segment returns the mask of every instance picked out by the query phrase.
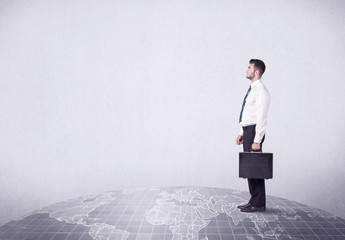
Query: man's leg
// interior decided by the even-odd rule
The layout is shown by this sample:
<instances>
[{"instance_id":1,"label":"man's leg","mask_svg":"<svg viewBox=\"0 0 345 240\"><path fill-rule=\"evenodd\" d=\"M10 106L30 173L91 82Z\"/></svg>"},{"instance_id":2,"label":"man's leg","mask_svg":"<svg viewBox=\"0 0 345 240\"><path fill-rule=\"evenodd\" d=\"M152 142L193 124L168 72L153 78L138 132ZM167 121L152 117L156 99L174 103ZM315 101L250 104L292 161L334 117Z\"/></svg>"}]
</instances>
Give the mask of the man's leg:
<instances>
[{"instance_id":1,"label":"man's leg","mask_svg":"<svg viewBox=\"0 0 345 240\"><path fill-rule=\"evenodd\" d=\"M249 193L250 191L251 198L249 202L250 205L256 207L265 207L266 205L265 190L265 184L264 179L248 179ZM243 148L244 152L251 152L251 145L253 144L255 136L255 125L251 126L249 126L244 128L243 139ZM261 143L261 148L264 141L264 137Z\"/></svg>"},{"instance_id":2,"label":"man's leg","mask_svg":"<svg viewBox=\"0 0 345 240\"><path fill-rule=\"evenodd\" d=\"M251 152L251 147L253 143L255 135L255 126L249 126L243 128L243 151L246 152ZM247 179L249 188L249 192L251 196L251 198L248 203L250 205L252 205L252 197L254 193L253 192L252 184L250 179Z\"/></svg>"},{"instance_id":3,"label":"man's leg","mask_svg":"<svg viewBox=\"0 0 345 240\"><path fill-rule=\"evenodd\" d=\"M251 198L249 202L251 206L256 207L266 207L265 188L265 184L264 179L248 179L248 184L250 187L248 188L252 188L251 194Z\"/></svg>"}]
</instances>

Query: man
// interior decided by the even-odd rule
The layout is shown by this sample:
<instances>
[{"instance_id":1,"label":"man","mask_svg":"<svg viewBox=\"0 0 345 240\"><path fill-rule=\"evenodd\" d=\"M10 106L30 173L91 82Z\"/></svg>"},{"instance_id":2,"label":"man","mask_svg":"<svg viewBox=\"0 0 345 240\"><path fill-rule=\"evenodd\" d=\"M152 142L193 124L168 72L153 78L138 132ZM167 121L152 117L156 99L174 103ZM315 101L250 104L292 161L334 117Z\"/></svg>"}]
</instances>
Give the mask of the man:
<instances>
[{"instance_id":1,"label":"man","mask_svg":"<svg viewBox=\"0 0 345 240\"><path fill-rule=\"evenodd\" d=\"M250 80L251 84L248 90L243 102L239 120L241 127L239 134L236 139L236 144L238 145L243 144L243 148L244 152L258 151L262 152L262 146L265 136L267 121L267 115L270 102L270 95L266 87L262 83L261 78L266 69L264 62L258 59L251 59L247 70L246 71L246 78ZM243 212L250 212L265 211L266 209L265 184L264 179L248 179L249 190L251 197L247 204L238 206L239 209Z\"/></svg>"}]
</instances>

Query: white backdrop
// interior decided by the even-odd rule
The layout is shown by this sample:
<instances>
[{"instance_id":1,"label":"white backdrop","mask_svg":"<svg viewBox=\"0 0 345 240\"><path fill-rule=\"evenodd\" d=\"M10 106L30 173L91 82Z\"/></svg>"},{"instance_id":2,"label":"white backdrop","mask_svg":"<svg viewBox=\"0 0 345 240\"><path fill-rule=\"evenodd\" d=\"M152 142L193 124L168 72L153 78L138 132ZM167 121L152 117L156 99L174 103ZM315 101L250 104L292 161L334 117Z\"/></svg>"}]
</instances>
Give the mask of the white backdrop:
<instances>
[{"instance_id":1,"label":"white backdrop","mask_svg":"<svg viewBox=\"0 0 345 240\"><path fill-rule=\"evenodd\" d=\"M271 106L264 150L275 154L274 179L266 182L267 194L283 197L326 210L345 219L345 153L343 141L345 130L344 83L345 49L345 1L320 1L214 1L208 0L180 1L122 1L90 0L86 1L0 0L0 7L0 211L0 224L22 216L43 206L83 195L118 189L157 186L204 186L247 190L246 180L238 178L238 153L242 149L234 143L239 129L238 118L242 101L249 84L244 74L250 58L259 58L265 61L267 68L262 80L271 92Z\"/></svg>"}]
</instances>

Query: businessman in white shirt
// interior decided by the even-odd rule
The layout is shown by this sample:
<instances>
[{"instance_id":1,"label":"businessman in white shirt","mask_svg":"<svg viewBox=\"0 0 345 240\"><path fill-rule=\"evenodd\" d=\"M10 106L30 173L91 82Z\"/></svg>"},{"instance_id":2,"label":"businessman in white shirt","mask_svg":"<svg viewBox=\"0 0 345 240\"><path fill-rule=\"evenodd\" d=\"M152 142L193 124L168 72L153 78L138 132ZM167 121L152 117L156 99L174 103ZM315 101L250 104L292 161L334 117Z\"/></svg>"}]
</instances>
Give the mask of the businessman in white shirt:
<instances>
[{"instance_id":1,"label":"businessman in white shirt","mask_svg":"<svg viewBox=\"0 0 345 240\"><path fill-rule=\"evenodd\" d=\"M258 151L262 151L262 145L264 141L267 123L267 117L270 101L270 95L266 87L262 83L261 78L266 69L264 62L258 59L251 59L247 70L246 71L246 78L250 80L251 84L244 98L239 120L241 127L239 134L236 139L236 144L238 145L243 144L243 148L244 152ZM251 198L247 204L238 206L239 209L243 212L252 212L265 211L266 207L265 184L264 179L248 179L249 191L251 195Z\"/></svg>"}]
</instances>

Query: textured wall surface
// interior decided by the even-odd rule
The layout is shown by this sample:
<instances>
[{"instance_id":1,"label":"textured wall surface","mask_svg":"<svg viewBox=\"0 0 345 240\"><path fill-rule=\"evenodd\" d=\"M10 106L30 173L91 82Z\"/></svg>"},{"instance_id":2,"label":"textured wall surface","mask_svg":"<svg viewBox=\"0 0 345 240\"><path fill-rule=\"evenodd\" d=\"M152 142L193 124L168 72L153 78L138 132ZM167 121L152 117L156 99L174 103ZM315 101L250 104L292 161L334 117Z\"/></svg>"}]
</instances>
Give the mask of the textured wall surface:
<instances>
[{"instance_id":1,"label":"textured wall surface","mask_svg":"<svg viewBox=\"0 0 345 240\"><path fill-rule=\"evenodd\" d=\"M250 58L259 58L265 61L267 68L262 80L271 92L271 105L264 151L274 152L274 179L267 181L267 194L283 197L326 210L345 219L345 152L343 141L345 131L344 82L345 50L345 1L261 1L183 1L105 1L45 1L41 0L19 1L2 0L0 7L0 225L46 205L86 194L126 188L158 186L204 186L248 190L246 181L238 178L238 153L242 149L234 143L239 129L238 118L243 98L249 84L244 74Z\"/></svg>"}]
</instances>

